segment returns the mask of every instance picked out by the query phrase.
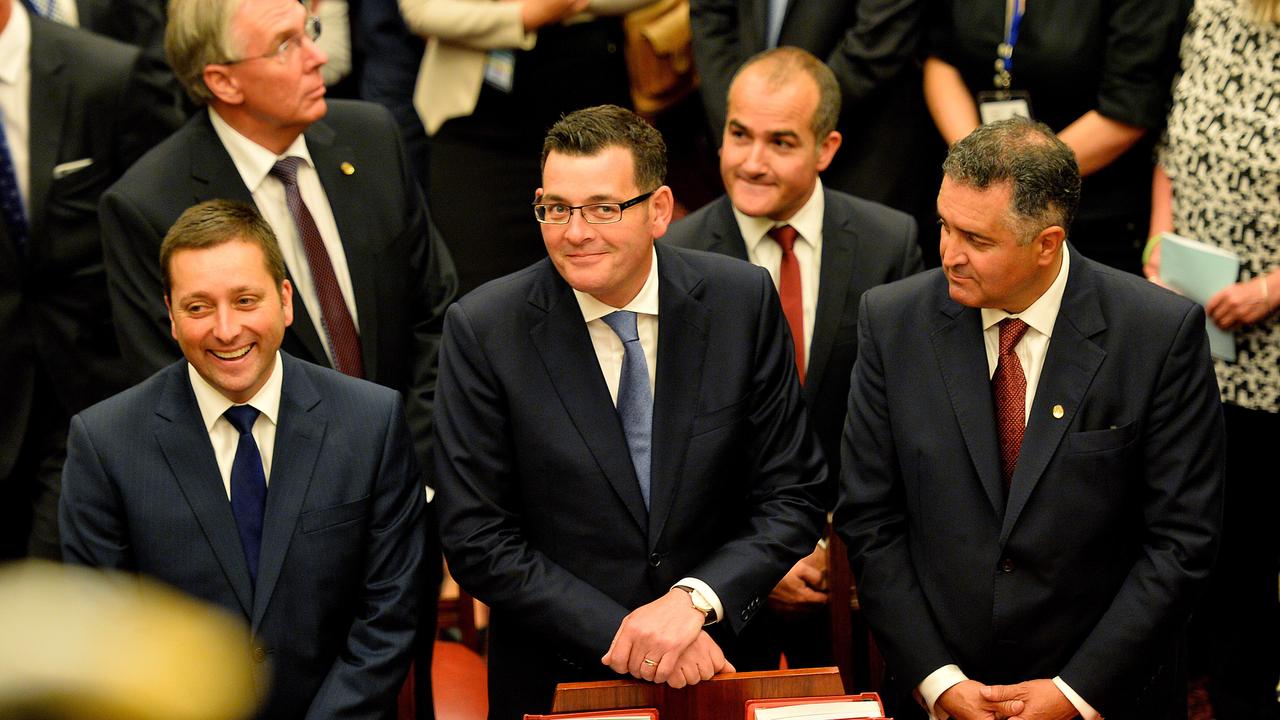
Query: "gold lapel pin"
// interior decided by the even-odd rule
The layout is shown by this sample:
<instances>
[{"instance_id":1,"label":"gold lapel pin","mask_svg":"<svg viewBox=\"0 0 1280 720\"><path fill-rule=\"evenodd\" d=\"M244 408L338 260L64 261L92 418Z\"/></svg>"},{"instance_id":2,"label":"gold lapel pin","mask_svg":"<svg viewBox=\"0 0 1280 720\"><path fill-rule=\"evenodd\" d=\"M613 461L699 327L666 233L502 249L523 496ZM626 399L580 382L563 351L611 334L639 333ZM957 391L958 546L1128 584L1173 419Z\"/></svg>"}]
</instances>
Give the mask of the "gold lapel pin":
<instances>
[{"instance_id":1,"label":"gold lapel pin","mask_svg":"<svg viewBox=\"0 0 1280 720\"><path fill-rule=\"evenodd\" d=\"M1059 404L1053 406L1052 410L1052 414L1055 419L1060 419L1064 417L1065 412L1063 406Z\"/></svg>"},{"instance_id":2,"label":"gold lapel pin","mask_svg":"<svg viewBox=\"0 0 1280 720\"><path fill-rule=\"evenodd\" d=\"M347 162L342 162L340 166L341 172L345 175L349 176L355 174L355 167L351 163Z\"/></svg>"}]
</instances>

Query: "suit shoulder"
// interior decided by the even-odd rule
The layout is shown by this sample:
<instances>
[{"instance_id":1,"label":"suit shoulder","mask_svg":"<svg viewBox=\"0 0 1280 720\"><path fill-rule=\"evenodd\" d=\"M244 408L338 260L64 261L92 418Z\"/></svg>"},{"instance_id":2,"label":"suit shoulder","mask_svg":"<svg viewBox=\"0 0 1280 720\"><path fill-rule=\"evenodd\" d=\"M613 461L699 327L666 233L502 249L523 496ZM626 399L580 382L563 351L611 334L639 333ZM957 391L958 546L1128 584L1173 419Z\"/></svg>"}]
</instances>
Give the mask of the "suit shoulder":
<instances>
[{"instance_id":1,"label":"suit shoulder","mask_svg":"<svg viewBox=\"0 0 1280 720\"><path fill-rule=\"evenodd\" d=\"M71 72L100 77L116 72L128 72L136 62L141 53L140 49L120 41L86 30L32 17L33 42L48 41L59 45L63 54L70 60Z\"/></svg>"},{"instance_id":2,"label":"suit shoulder","mask_svg":"<svg viewBox=\"0 0 1280 720\"><path fill-rule=\"evenodd\" d=\"M181 380L180 374L186 372L186 361L180 360L161 369L145 380L81 411L79 416L86 426L95 429L104 429L109 432L133 433L142 419L154 413L160 397L169 383Z\"/></svg>"},{"instance_id":3,"label":"suit shoulder","mask_svg":"<svg viewBox=\"0 0 1280 720\"><path fill-rule=\"evenodd\" d=\"M197 113L177 130L145 153L108 189L107 194L121 194L138 197L147 203L154 203L157 197L169 197L174 195L176 181L190 174L192 162L191 158L196 138L206 132L216 141L206 112Z\"/></svg>"},{"instance_id":4,"label":"suit shoulder","mask_svg":"<svg viewBox=\"0 0 1280 720\"><path fill-rule=\"evenodd\" d=\"M393 389L365 380L349 376L331 368L320 365L281 353L285 363L285 377L287 383L289 373L301 373L305 375L321 398L335 401L354 402L365 406L390 408L400 401L400 393Z\"/></svg>"},{"instance_id":5,"label":"suit shoulder","mask_svg":"<svg viewBox=\"0 0 1280 720\"><path fill-rule=\"evenodd\" d=\"M1110 316L1132 316L1140 322L1149 321L1159 317L1172 317L1181 318L1199 306L1187 298L1155 284L1140 276L1111 267L1086 258L1077 253L1072 256L1073 272L1077 261L1089 273L1098 289L1098 296L1105 306L1110 305L1113 311Z\"/></svg>"},{"instance_id":6,"label":"suit shoulder","mask_svg":"<svg viewBox=\"0 0 1280 720\"><path fill-rule=\"evenodd\" d=\"M702 275L705 282L714 286L743 284L754 286L760 283L762 277L768 281L769 276L766 270L747 261L714 252L677 246L659 249L659 268L661 273L664 252L672 254L675 261L682 261Z\"/></svg>"},{"instance_id":7,"label":"suit shoulder","mask_svg":"<svg viewBox=\"0 0 1280 720\"><path fill-rule=\"evenodd\" d=\"M710 246L712 228L720 222L725 210L724 206L730 201L724 195L671 224L660 240L664 244L677 247L697 249L705 249Z\"/></svg>"},{"instance_id":8,"label":"suit shoulder","mask_svg":"<svg viewBox=\"0 0 1280 720\"><path fill-rule=\"evenodd\" d=\"M826 189L826 201L838 207L842 206L855 213L862 214L876 218L883 222L901 225L911 224L915 222L913 217L907 213L888 206L879 202L866 199L837 190Z\"/></svg>"},{"instance_id":9,"label":"suit shoulder","mask_svg":"<svg viewBox=\"0 0 1280 720\"><path fill-rule=\"evenodd\" d=\"M395 119L383 105L367 101L343 99L328 99L326 115L321 122L326 122L342 133L368 133L370 123L376 123L395 128Z\"/></svg>"}]
</instances>

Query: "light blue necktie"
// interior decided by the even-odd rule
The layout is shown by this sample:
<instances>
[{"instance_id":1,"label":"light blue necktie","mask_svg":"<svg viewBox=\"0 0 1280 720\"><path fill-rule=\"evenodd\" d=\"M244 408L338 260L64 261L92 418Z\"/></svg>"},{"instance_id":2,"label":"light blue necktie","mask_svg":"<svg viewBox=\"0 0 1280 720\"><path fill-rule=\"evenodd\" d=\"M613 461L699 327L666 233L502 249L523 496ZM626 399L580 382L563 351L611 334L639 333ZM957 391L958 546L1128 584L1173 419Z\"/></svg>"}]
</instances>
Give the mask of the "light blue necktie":
<instances>
[{"instance_id":1,"label":"light blue necktie","mask_svg":"<svg viewBox=\"0 0 1280 720\"><path fill-rule=\"evenodd\" d=\"M266 482L261 455L251 432L259 413L253 406L239 405L227 409L224 415L237 430L240 436L233 463L231 475L231 507L239 533L251 581L256 584L266 498Z\"/></svg>"},{"instance_id":2,"label":"light blue necktie","mask_svg":"<svg viewBox=\"0 0 1280 720\"><path fill-rule=\"evenodd\" d=\"M773 48L778 46L783 21L789 0L769 0L767 4L766 35L766 48Z\"/></svg>"},{"instance_id":3,"label":"light blue necktie","mask_svg":"<svg viewBox=\"0 0 1280 720\"><path fill-rule=\"evenodd\" d=\"M616 408L622 423L640 489L646 508L650 502L650 482L652 423L653 402L649 382L646 358L638 334L636 313L631 311L616 311L602 318L613 330L624 344L624 357L618 388Z\"/></svg>"}]
</instances>

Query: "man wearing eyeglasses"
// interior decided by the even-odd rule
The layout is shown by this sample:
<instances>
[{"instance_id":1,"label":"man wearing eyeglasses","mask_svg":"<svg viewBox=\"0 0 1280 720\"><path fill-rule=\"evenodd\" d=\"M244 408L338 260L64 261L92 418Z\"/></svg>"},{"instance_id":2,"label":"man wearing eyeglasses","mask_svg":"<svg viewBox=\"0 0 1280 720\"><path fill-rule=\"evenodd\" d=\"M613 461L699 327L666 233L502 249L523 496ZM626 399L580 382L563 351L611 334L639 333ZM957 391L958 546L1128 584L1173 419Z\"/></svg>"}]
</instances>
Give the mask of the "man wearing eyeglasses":
<instances>
[{"instance_id":1,"label":"man wearing eyeglasses","mask_svg":"<svg viewBox=\"0 0 1280 720\"><path fill-rule=\"evenodd\" d=\"M448 253L429 221L425 204L400 141L397 123L383 107L368 103L327 100L320 70L327 57L313 42L322 28L297 0L175 0L169 4L165 49L170 63L192 100L206 107L177 132L138 161L103 197L100 211L112 312L129 369L139 381L180 357L165 310L158 257L162 237L187 206L213 198L254 203L278 238L294 294L294 321L284 335L282 349L293 356L392 388L404 394L406 414L423 467L429 467L431 410L442 312L455 294L456 280ZM429 633L418 660L418 686L429 685ZM439 564L423 563L432 570L423 595L433 596ZM434 527L428 511L428 557L436 553ZM422 626L434 626L434 604L425 603ZM430 712L429 696L419 695L419 706Z\"/></svg>"},{"instance_id":2,"label":"man wearing eyeglasses","mask_svg":"<svg viewBox=\"0 0 1280 720\"><path fill-rule=\"evenodd\" d=\"M479 288L451 307L446 317L437 405L437 472L442 536L451 569L462 585L492 607L489 665L490 719L510 720L549 708L556 682L630 676L679 688L732 669L733 642L784 573L814 547L824 518L816 493L827 477L823 457L803 411L794 358L774 286L766 271L736 259L653 244L667 229L673 206L662 137L639 117L613 105L572 112L553 127L544 142L541 183L533 208L549 258Z\"/></svg>"}]
</instances>

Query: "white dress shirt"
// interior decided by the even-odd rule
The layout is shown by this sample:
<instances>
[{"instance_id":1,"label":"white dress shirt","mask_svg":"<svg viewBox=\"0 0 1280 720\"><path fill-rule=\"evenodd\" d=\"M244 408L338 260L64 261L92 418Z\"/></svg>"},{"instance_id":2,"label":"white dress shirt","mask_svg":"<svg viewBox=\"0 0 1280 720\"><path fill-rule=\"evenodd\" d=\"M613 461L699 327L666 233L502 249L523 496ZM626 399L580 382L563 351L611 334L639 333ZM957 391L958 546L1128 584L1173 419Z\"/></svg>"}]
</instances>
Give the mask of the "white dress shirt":
<instances>
[{"instance_id":1,"label":"white dress shirt","mask_svg":"<svg viewBox=\"0 0 1280 720\"><path fill-rule=\"evenodd\" d=\"M573 289L587 327L591 341L612 400L616 407L625 349L619 337L602 318L618 309L637 313L637 332L646 360L651 396L655 395L658 337L659 287L656 251L651 251L649 274L642 288L632 300L621 308L612 307L585 293ZM688 586L698 590L714 608L717 621L724 617L723 605L713 589L700 579L686 577L675 584Z\"/></svg>"},{"instance_id":2,"label":"white dress shirt","mask_svg":"<svg viewBox=\"0 0 1280 720\"><path fill-rule=\"evenodd\" d=\"M1070 262L1068 249L1064 243L1060 270L1054 281L1039 298L1021 313L1012 314L1000 309L981 308L985 350L988 361L988 378L993 377L999 358L999 322L1010 317L1018 318L1027 323L1028 328L1014 349L1026 377L1026 396L1024 410L1024 423L1028 420L1068 278ZM925 706L934 720L944 720L949 714L935 706L938 697L949 688L968 678L956 664L940 667L925 678L918 687ZM1085 720L1101 720L1100 714L1059 677L1053 677L1054 683Z\"/></svg>"},{"instance_id":3,"label":"white dress shirt","mask_svg":"<svg viewBox=\"0 0 1280 720\"><path fill-rule=\"evenodd\" d=\"M775 221L765 217L748 216L734 207L733 212L746 247L749 261L767 270L778 288L782 251L781 246L766 234L776 226L790 225L796 229L798 236L793 248L800 271L803 317L804 347L800 365L807 369L809 353L814 330L821 266L822 244L822 230L825 206L823 187L819 179L806 203L789 220Z\"/></svg>"},{"instance_id":4,"label":"white dress shirt","mask_svg":"<svg viewBox=\"0 0 1280 720\"><path fill-rule=\"evenodd\" d=\"M10 18L0 35L0 113L3 119L3 128L12 159L17 183L29 225L31 220L29 191L30 185L29 148L30 137L29 116L29 103L31 79L29 65L31 38L30 21L25 8L21 2L13 2Z\"/></svg>"},{"instance_id":5,"label":"white dress shirt","mask_svg":"<svg viewBox=\"0 0 1280 720\"><path fill-rule=\"evenodd\" d=\"M240 434L224 415L226 410L236 404L229 399L200 376L193 366L188 363L188 373L194 394L212 446L228 499L231 494L231 473ZM279 421L279 409L282 389L283 363L277 350L272 371L263 387L246 403L260 411L251 431L262 459L264 476L269 485L270 480L275 437Z\"/></svg>"},{"instance_id":6,"label":"white dress shirt","mask_svg":"<svg viewBox=\"0 0 1280 720\"><path fill-rule=\"evenodd\" d=\"M348 264L331 207L302 134L282 154L277 155L242 135L210 108L209 115L216 134L228 153L260 212L275 233L296 294L301 297L331 364L334 356L322 320L319 300L312 277L305 249L287 204L283 182L268 174L278 160L290 156L300 157L304 161L298 165L297 179L300 194L315 223L329 256L338 285L357 331L360 326Z\"/></svg>"}]
</instances>

